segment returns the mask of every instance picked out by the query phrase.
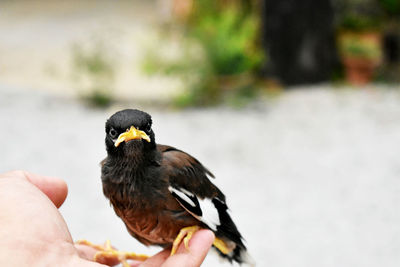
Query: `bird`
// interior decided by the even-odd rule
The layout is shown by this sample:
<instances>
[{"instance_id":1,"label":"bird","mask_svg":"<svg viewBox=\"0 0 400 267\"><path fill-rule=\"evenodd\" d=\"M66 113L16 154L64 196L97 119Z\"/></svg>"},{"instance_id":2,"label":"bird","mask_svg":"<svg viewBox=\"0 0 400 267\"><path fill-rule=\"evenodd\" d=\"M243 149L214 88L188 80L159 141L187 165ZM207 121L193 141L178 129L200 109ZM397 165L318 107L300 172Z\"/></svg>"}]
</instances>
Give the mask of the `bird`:
<instances>
[{"instance_id":1,"label":"bird","mask_svg":"<svg viewBox=\"0 0 400 267\"><path fill-rule=\"evenodd\" d=\"M218 187L210 181L215 176L195 158L189 154L172 146L157 144L152 126L152 118L148 113L135 109L125 109L114 113L105 123L105 141L107 156L101 163L101 176L103 192L110 202L117 216L121 218L130 234L145 246L156 245L166 248L171 247L171 256L175 253L181 242L188 250L188 242L193 234L200 229L208 229L214 232L215 236L213 246L221 256L230 262L236 262L240 264L255 265L248 252L243 238L232 219L226 201L226 197ZM126 259L146 260L146 256L133 253L124 255L114 251L115 255L119 258L124 266L128 266ZM102 254L110 255L111 245L107 244L107 251Z\"/></svg>"}]
</instances>

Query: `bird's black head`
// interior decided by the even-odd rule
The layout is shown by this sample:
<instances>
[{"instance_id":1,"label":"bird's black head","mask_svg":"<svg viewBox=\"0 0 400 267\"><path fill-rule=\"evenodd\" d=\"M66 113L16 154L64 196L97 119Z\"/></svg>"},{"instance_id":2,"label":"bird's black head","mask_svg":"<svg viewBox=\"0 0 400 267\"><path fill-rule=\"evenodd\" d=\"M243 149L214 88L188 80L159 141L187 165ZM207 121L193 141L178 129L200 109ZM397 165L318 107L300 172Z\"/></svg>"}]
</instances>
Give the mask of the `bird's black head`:
<instances>
[{"instance_id":1,"label":"bird's black head","mask_svg":"<svg viewBox=\"0 0 400 267\"><path fill-rule=\"evenodd\" d=\"M140 153L152 152L156 147L155 142L155 137L152 128L152 120L150 115L145 112L135 109L126 109L115 113L107 120L105 129L106 133L105 141L108 154L116 156L132 155Z\"/></svg>"}]
</instances>

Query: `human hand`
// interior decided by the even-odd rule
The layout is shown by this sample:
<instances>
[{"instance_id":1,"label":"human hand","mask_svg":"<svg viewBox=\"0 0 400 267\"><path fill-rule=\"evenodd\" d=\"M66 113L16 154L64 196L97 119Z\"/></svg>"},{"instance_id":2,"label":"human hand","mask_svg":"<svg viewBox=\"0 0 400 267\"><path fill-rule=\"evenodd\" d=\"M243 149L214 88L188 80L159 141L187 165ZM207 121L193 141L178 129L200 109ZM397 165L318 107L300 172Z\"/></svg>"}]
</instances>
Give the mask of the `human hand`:
<instances>
[{"instance_id":1,"label":"human hand","mask_svg":"<svg viewBox=\"0 0 400 267\"><path fill-rule=\"evenodd\" d=\"M67 195L67 187L64 181L60 179L36 175L22 171L15 171L0 175L0 266L46 266L50 265L57 266L100 267L104 265L91 261L90 251L84 247L75 247L67 226L62 216L57 209L64 201ZM164 250L142 263L135 262L131 265L144 267L149 266L200 266L210 247L214 238L212 231L205 230L197 232L190 241L190 252L181 246L177 253L169 258L169 250ZM116 263L107 263L111 266ZM14 257L11 255L19 255Z\"/></svg>"},{"instance_id":2,"label":"human hand","mask_svg":"<svg viewBox=\"0 0 400 267\"><path fill-rule=\"evenodd\" d=\"M180 266L195 267L200 266L207 254L214 240L214 235L212 231L208 230L200 230L195 233L189 242L189 250L185 249L183 241L176 253L172 256L170 256L170 249L165 249L143 262L137 261L130 261L130 267L156 267L154 266L170 267ZM88 259L93 259L97 250L89 246L80 244L76 244L77 249L80 251L82 257ZM108 259L102 259L101 263L105 264L109 266L113 266L119 263L115 258L111 259L107 258Z\"/></svg>"},{"instance_id":3,"label":"human hand","mask_svg":"<svg viewBox=\"0 0 400 267\"><path fill-rule=\"evenodd\" d=\"M0 175L0 266L79 266L84 263L91 263L80 258L78 253L73 244L71 236L64 220L57 208L61 206L67 195L67 187L64 181L60 179L36 175L22 171L15 171Z\"/></svg>"}]
</instances>

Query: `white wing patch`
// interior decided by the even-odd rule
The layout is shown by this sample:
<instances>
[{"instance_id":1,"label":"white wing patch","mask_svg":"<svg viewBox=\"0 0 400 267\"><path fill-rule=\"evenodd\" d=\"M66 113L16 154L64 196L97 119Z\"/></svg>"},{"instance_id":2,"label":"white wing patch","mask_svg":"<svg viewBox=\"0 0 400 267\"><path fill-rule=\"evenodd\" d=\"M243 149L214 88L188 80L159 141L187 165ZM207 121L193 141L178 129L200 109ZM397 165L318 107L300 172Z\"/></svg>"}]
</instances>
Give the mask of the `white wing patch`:
<instances>
[{"instance_id":1,"label":"white wing patch","mask_svg":"<svg viewBox=\"0 0 400 267\"><path fill-rule=\"evenodd\" d=\"M191 197L195 196L186 190L181 188L179 190L174 188L171 186L168 187L168 188L171 193L173 192L174 193L180 197L183 200L189 204L193 207L196 207L196 205L189 197L189 196Z\"/></svg>"},{"instance_id":2,"label":"white wing patch","mask_svg":"<svg viewBox=\"0 0 400 267\"><path fill-rule=\"evenodd\" d=\"M200 207L203 213L203 215L201 219L200 220L210 227L212 230L216 231L218 226L220 225L219 214L217 209L214 204L213 204L211 199L207 198L203 198L205 199L199 199Z\"/></svg>"},{"instance_id":3,"label":"white wing patch","mask_svg":"<svg viewBox=\"0 0 400 267\"><path fill-rule=\"evenodd\" d=\"M192 193L182 188L175 188L169 185L168 189L174 196L181 205L186 210L193 216L200 221L204 223L211 229L215 232L220 224L219 214L217 209L212 201L212 199L208 198L201 199L196 196ZM190 205L191 207L187 206Z\"/></svg>"}]
</instances>

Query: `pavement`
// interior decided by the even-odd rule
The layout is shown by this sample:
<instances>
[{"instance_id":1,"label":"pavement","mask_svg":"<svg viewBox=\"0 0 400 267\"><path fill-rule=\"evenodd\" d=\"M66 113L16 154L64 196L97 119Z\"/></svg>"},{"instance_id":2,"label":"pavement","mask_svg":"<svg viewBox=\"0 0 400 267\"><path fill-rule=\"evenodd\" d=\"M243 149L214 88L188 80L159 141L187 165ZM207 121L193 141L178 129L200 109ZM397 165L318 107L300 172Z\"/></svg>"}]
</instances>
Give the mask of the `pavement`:
<instances>
[{"instance_id":1,"label":"pavement","mask_svg":"<svg viewBox=\"0 0 400 267\"><path fill-rule=\"evenodd\" d=\"M359 89L346 88L342 89L323 85L310 88L299 88L288 91L276 97L262 100L241 110L224 107L175 111L147 107L146 111L152 114L157 142L172 145L193 154L218 177L214 181L226 194L233 218L246 240L249 251L259 266L295 267L324 266L359 267L374 266L399 266L400 262L400 90L378 86ZM104 110L90 108L67 96L1 84L0 89L0 118L2 129L0 136L2 152L0 156L0 171L23 169L41 174L61 177L67 181L70 195L60 210L68 225L74 239L86 239L100 243L108 239L119 249L153 254L160 248L146 248L130 237L102 194L99 163L106 155L104 143L104 122L119 106ZM231 266L219 261L217 255L209 255L202 266Z\"/></svg>"}]
</instances>

